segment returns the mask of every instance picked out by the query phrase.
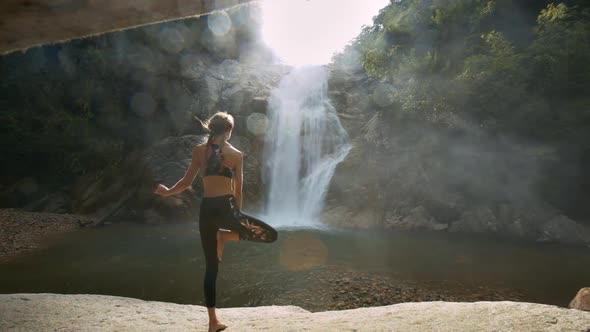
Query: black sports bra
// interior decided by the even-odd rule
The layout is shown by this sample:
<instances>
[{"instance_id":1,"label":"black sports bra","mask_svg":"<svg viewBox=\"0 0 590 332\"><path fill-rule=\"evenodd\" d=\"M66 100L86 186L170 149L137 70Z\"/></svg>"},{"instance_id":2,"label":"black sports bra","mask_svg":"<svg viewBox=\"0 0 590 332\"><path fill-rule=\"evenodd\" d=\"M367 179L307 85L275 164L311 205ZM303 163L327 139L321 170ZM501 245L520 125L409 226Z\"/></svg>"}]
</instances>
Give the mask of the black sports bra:
<instances>
[{"instance_id":1,"label":"black sports bra","mask_svg":"<svg viewBox=\"0 0 590 332\"><path fill-rule=\"evenodd\" d=\"M217 144L210 144L211 148L211 154L206 162L205 168L205 172L204 176L224 176L229 178L233 178L233 171L229 168L222 165L221 147Z\"/></svg>"}]
</instances>

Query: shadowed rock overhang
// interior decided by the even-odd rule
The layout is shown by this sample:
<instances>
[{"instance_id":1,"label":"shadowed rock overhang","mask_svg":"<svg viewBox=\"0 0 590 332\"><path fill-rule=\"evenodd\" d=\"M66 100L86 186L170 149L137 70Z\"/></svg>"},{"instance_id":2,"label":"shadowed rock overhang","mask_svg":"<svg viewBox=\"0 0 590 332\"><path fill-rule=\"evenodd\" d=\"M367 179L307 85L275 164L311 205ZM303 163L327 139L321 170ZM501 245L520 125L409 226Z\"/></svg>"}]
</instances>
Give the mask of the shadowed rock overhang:
<instances>
[{"instance_id":1,"label":"shadowed rock overhang","mask_svg":"<svg viewBox=\"0 0 590 332\"><path fill-rule=\"evenodd\" d=\"M0 5L0 54L6 54L36 46L61 42L144 25L182 18L206 14L215 10L226 9L241 3L246 3L253 0L102 0L1 0Z\"/></svg>"}]
</instances>

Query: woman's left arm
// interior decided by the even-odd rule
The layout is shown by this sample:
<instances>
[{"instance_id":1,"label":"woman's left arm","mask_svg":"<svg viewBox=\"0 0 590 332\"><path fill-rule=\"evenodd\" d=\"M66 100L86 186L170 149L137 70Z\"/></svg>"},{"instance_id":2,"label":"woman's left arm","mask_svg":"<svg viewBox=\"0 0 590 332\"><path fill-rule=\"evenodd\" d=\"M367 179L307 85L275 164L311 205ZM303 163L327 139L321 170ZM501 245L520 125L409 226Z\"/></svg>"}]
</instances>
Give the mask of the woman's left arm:
<instances>
[{"instance_id":1,"label":"woman's left arm","mask_svg":"<svg viewBox=\"0 0 590 332\"><path fill-rule=\"evenodd\" d=\"M164 184L159 184L154 193L158 194L162 196L168 196L176 194L181 192L188 188L192 183L198 172L201 164L200 159L200 155L196 146L192 152L192 158L191 163L185 174L175 185L168 189Z\"/></svg>"},{"instance_id":2,"label":"woman's left arm","mask_svg":"<svg viewBox=\"0 0 590 332\"><path fill-rule=\"evenodd\" d=\"M235 168L234 180L233 189L233 194L236 200L239 209L241 209L242 205L242 197L243 175L243 157L241 152L239 152L239 154L237 162Z\"/></svg>"}]
</instances>

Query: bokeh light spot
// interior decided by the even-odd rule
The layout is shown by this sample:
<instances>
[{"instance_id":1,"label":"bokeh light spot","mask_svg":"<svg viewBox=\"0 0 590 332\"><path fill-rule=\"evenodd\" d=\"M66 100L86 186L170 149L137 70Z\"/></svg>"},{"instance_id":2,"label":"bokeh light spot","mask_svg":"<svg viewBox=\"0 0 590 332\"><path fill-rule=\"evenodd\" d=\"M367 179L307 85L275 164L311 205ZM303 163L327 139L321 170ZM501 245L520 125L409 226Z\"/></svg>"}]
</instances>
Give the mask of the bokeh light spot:
<instances>
[{"instance_id":1,"label":"bokeh light spot","mask_svg":"<svg viewBox=\"0 0 590 332\"><path fill-rule=\"evenodd\" d=\"M184 43L185 41L183 36L181 32L176 29L171 27L166 27L160 32L159 37L160 47L166 51L170 53L178 53L182 51L184 47Z\"/></svg>"},{"instance_id":2,"label":"bokeh light spot","mask_svg":"<svg viewBox=\"0 0 590 332\"><path fill-rule=\"evenodd\" d=\"M224 11L220 11L212 14L208 16L207 24L209 29L215 36L219 37L223 36L227 34L231 28L232 24L230 17Z\"/></svg>"},{"instance_id":3,"label":"bokeh light spot","mask_svg":"<svg viewBox=\"0 0 590 332\"><path fill-rule=\"evenodd\" d=\"M249 115L246 121L246 125L249 132L255 135L261 135L265 133L267 128L268 122L267 116L261 113L251 113L253 114Z\"/></svg>"}]
</instances>

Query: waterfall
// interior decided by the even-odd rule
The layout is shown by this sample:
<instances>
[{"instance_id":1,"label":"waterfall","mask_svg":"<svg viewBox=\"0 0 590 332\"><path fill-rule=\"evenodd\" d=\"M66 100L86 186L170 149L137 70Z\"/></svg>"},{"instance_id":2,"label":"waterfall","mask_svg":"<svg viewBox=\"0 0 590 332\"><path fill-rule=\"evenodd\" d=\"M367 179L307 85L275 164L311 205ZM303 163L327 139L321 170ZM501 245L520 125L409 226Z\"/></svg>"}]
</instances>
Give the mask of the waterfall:
<instances>
[{"instance_id":1,"label":"waterfall","mask_svg":"<svg viewBox=\"0 0 590 332\"><path fill-rule=\"evenodd\" d=\"M281 227L317 227L321 225L319 218L324 198L337 164L345 158L351 148L348 135L341 125L335 109L330 103L327 94L327 71L321 66L308 66L295 69L281 80L278 87L271 92L268 110L269 127L265 139L265 181L267 188L266 215L273 225Z\"/></svg>"}]
</instances>

